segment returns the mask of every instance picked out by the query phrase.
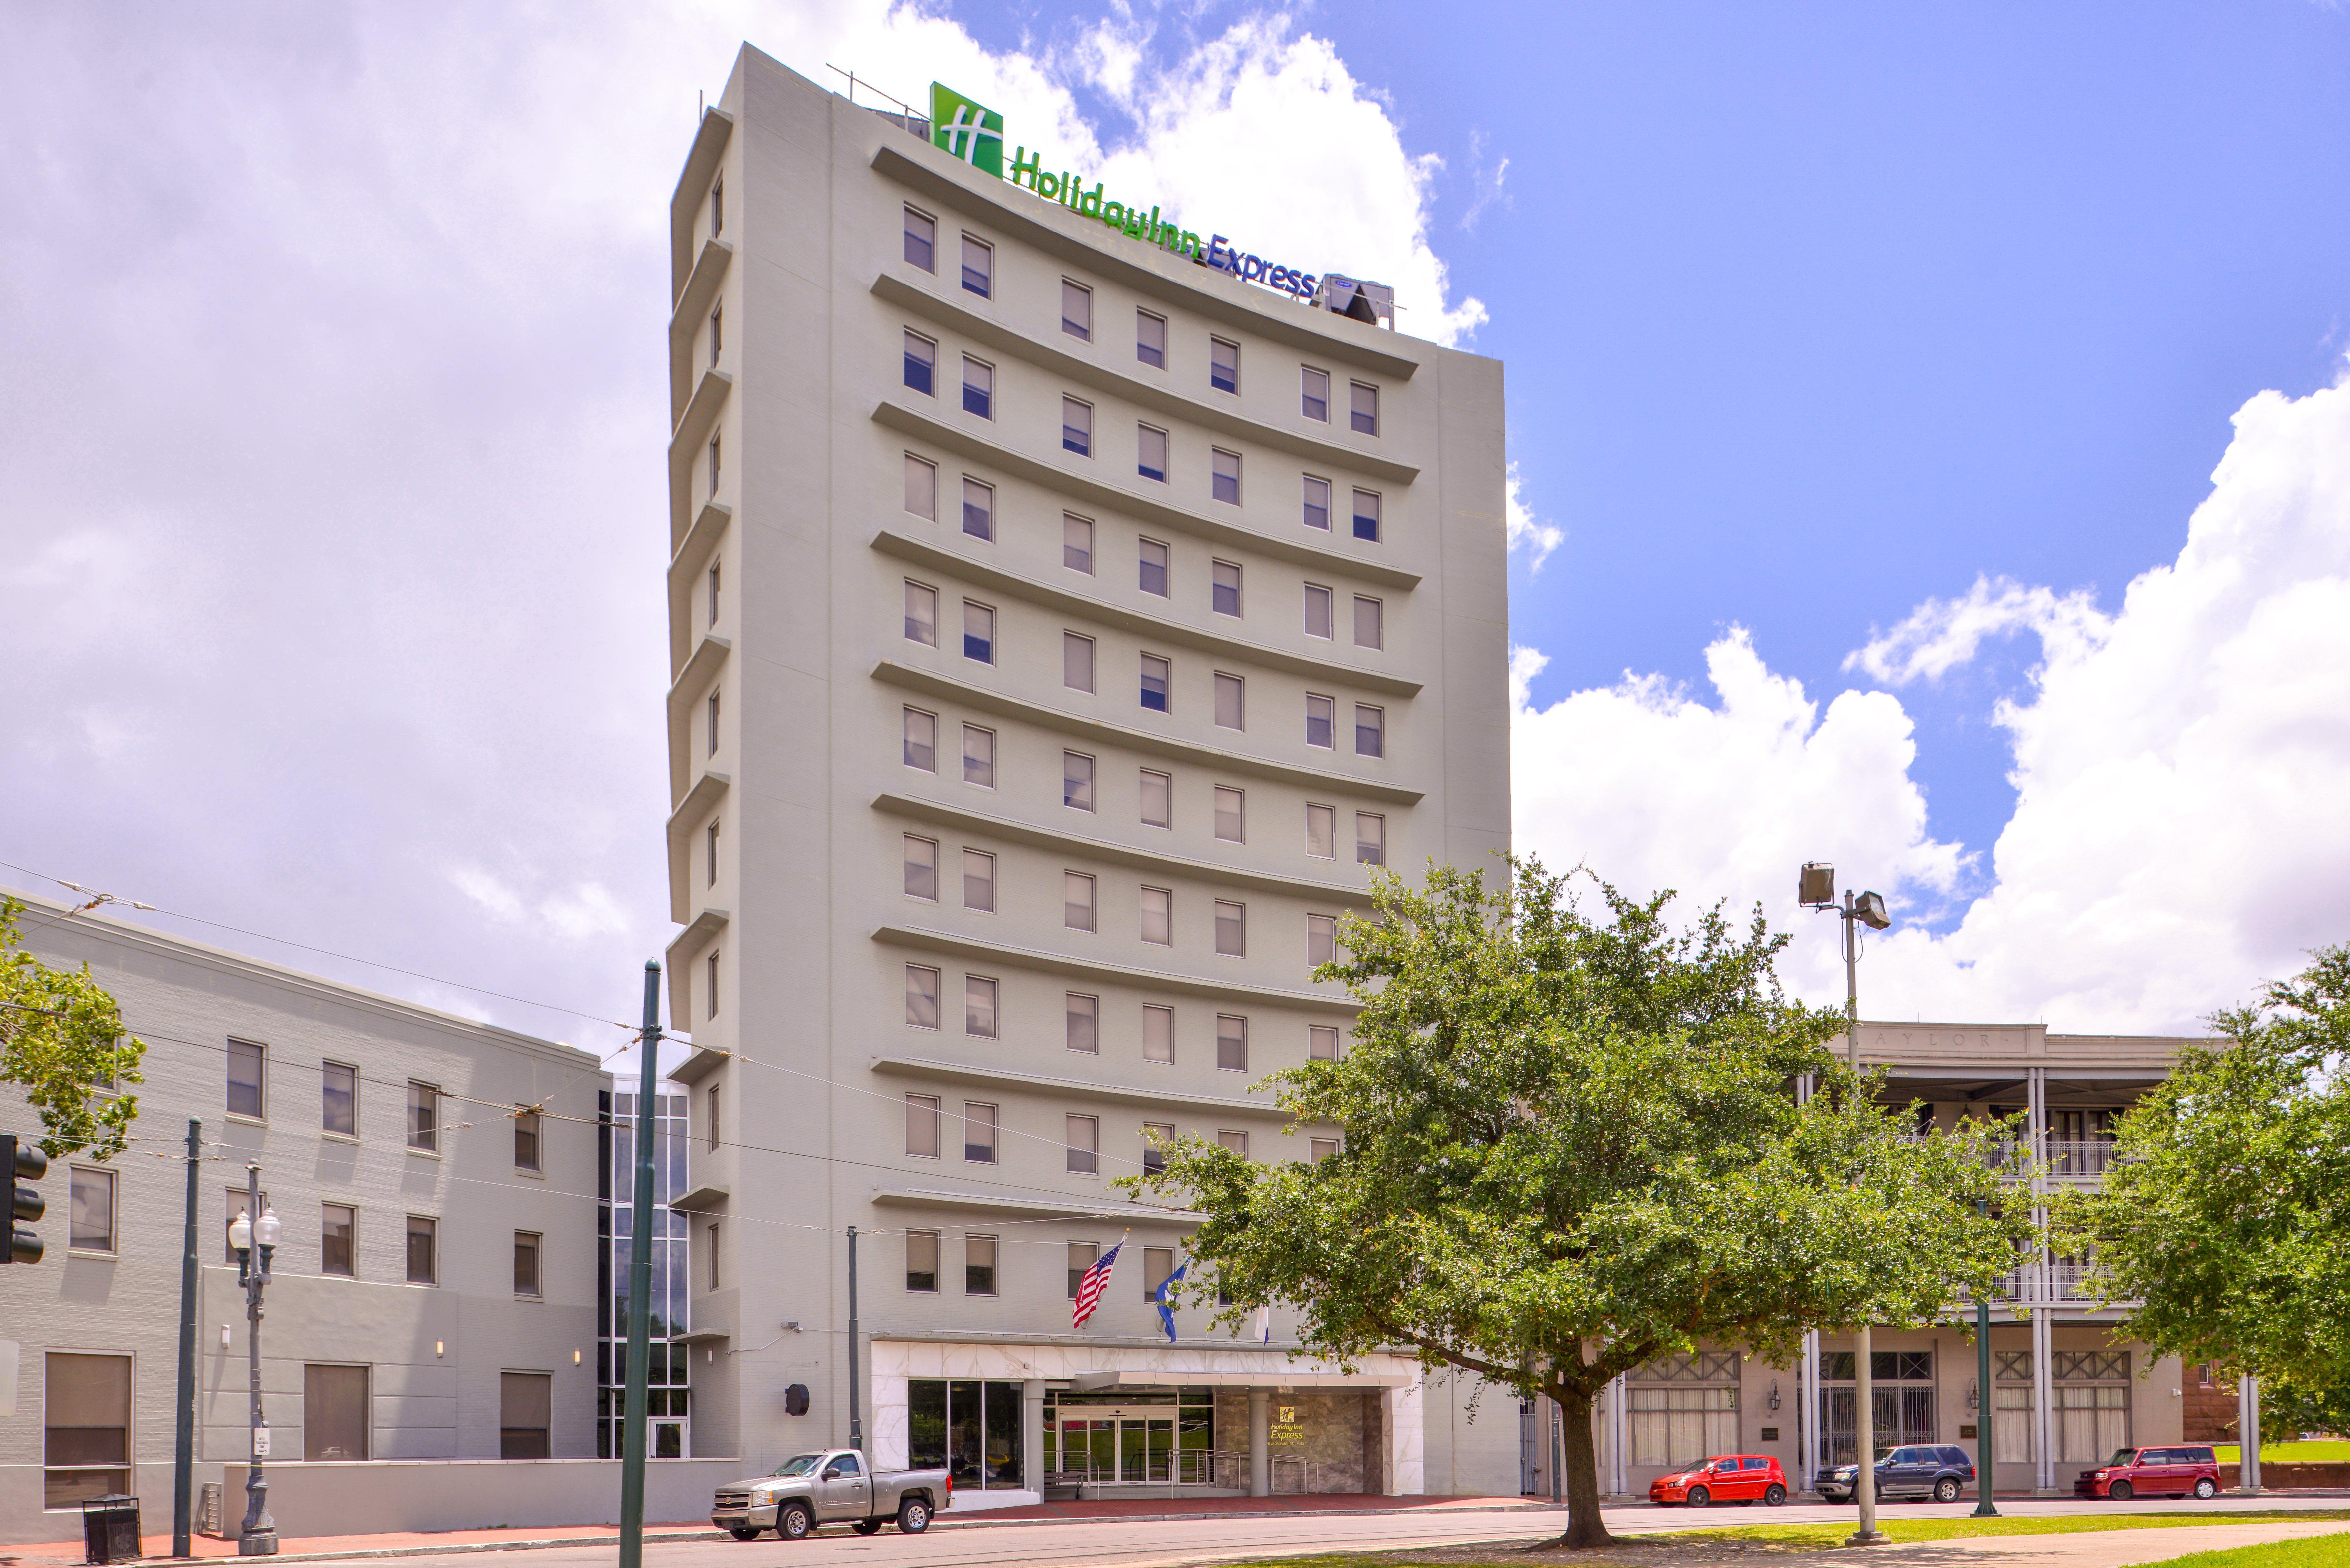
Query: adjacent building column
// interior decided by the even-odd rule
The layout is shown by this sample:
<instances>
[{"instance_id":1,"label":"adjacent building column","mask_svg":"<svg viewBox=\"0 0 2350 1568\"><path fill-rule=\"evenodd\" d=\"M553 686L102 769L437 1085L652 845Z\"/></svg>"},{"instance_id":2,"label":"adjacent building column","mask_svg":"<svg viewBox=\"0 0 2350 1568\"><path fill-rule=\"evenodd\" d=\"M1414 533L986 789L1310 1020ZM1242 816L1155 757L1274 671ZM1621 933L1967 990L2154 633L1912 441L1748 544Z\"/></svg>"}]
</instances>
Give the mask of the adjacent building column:
<instances>
[{"instance_id":1,"label":"adjacent building column","mask_svg":"<svg viewBox=\"0 0 2350 1568\"><path fill-rule=\"evenodd\" d=\"M2050 1311L2044 1298L2033 1305L2031 1324L2032 1332L2033 1421L2036 1490L2054 1491L2055 1472L2052 1376L2053 1340Z\"/></svg>"},{"instance_id":2,"label":"adjacent building column","mask_svg":"<svg viewBox=\"0 0 2350 1568\"><path fill-rule=\"evenodd\" d=\"M1043 1494L1045 1471L1044 1408L1046 1386L1043 1379L1028 1379L1022 1384L1022 1418L1021 1423L1024 1488L1036 1491L1041 1499Z\"/></svg>"},{"instance_id":3,"label":"adjacent building column","mask_svg":"<svg viewBox=\"0 0 2350 1568\"><path fill-rule=\"evenodd\" d=\"M1612 1489L1617 1495L1627 1495L1629 1491L1627 1444L1628 1428L1627 1407L1627 1386L1624 1376L1620 1376L1611 1381L1608 1391L1609 1441Z\"/></svg>"},{"instance_id":4,"label":"adjacent building column","mask_svg":"<svg viewBox=\"0 0 2350 1568\"><path fill-rule=\"evenodd\" d=\"M1250 1496L1260 1498L1272 1496L1270 1457L1270 1390L1252 1387L1249 1392L1250 1467Z\"/></svg>"},{"instance_id":5,"label":"adjacent building column","mask_svg":"<svg viewBox=\"0 0 2350 1568\"><path fill-rule=\"evenodd\" d=\"M2247 1494L2257 1494L2261 1490L2260 1459L2260 1417L2259 1388L2256 1377L2247 1374L2239 1381L2240 1489Z\"/></svg>"},{"instance_id":6,"label":"adjacent building column","mask_svg":"<svg viewBox=\"0 0 2350 1568\"><path fill-rule=\"evenodd\" d=\"M1809 1330L1803 1337L1798 1370L1797 1411L1797 1474L1793 1490L1800 1494L1815 1491L1817 1476L1824 1461L1819 1425L1821 1409L1819 1366L1819 1337L1817 1330Z\"/></svg>"}]
</instances>

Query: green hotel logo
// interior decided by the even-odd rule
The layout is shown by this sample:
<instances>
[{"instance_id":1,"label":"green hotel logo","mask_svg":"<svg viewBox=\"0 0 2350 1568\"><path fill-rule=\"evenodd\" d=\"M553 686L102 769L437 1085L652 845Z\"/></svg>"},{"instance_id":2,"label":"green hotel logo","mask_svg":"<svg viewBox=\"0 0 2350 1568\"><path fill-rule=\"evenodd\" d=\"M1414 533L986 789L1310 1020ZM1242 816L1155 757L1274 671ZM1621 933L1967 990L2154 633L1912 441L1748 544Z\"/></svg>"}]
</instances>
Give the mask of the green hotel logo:
<instances>
[{"instance_id":1,"label":"green hotel logo","mask_svg":"<svg viewBox=\"0 0 2350 1568\"><path fill-rule=\"evenodd\" d=\"M931 109L932 144L980 171L1001 178L1003 172L1003 117L938 83L932 82Z\"/></svg>"}]
</instances>

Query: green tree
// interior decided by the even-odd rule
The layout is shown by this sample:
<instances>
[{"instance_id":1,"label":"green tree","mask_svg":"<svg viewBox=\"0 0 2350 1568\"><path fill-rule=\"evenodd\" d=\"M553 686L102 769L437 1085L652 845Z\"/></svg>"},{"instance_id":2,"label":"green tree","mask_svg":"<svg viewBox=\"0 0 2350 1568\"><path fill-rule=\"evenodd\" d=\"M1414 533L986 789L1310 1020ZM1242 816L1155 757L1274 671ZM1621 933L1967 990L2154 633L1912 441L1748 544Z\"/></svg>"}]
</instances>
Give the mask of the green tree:
<instances>
[{"instance_id":1,"label":"green tree","mask_svg":"<svg viewBox=\"0 0 2350 1568\"><path fill-rule=\"evenodd\" d=\"M1347 983L1363 1005L1347 1055L1274 1074L1271 1084L1295 1123L1342 1128L1341 1151L1315 1164L1262 1165L1194 1138L1170 1147L1163 1174L1131 1179L1205 1212L1192 1246L1233 1324L1263 1303L1295 1305L1305 1351L1347 1365L1377 1348L1406 1348L1429 1370L1456 1368L1563 1407L1569 1546L1606 1544L1590 1415L1594 1397L1619 1373L1705 1342L1789 1366L1806 1328L1934 1322L1961 1283L1985 1289L2008 1267L2029 1220L2000 1213L1985 1129L1912 1141L1909 1122L1826 1049L1842 1020L1784 998L1772 970L1786 936L1731 928L1718 906L1681 932L1664 919L1670 892L1638 902L1600 883L1603 918L1594 919L1538 861L1514 861L1496 889L1479 874L1436 867L1420 890L1379 874L1374 919L1346 922L1347 959L1318 972ZM1814 1074L1825 1091L1799 1107L1791 1085Z\"/></svg>"},{"instance_id":2,"label":"green tree","mask_svg":"<svg viewBox=\"0 0 2350 1568\"><path fill-rule=\"evenodd\" d=\"M2259 1375L2275 1386L2263 1399L2286 1424L2321 1430L2350 1418L2350 945L2321 948L2300 976L2267 985L2255 1002L2211 1017L2215 1039L2186 1048L2170 1075L2118 1121L2114 1160L2099 1189L2061 1199L2054 1217L2061 1245L2095 1255L2101 1295L2130 1303L2129 1331L2157 1351Z\"/></svg>"},{"instance_id":3,"label":"green tree","mask_svg":"<svg viewBox=\"0 0 2350 1568\"><path fill-rule=\"evenodd\" d=\"M18 919L26 908L20 900L0 899L0 1081L19 1085L43 1122L42 1147L52 1158L87 1148L98 1159L113 1159L127 1146L130 1127L137 1116L137 1099L125 1087L142 1082L143 1042L125 1035L117 1001L91 978L87 963L73 972L48 967L23 948Z\"/></svg>"}]
</instances>

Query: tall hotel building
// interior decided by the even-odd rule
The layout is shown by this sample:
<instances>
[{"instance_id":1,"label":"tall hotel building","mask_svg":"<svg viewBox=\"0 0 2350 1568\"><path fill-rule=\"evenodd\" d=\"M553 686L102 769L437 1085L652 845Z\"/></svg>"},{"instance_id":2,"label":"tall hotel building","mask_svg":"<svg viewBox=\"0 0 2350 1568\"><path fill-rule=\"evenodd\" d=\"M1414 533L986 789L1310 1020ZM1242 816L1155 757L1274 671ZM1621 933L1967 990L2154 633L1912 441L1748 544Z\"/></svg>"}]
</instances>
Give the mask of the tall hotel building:
<instances>
[{"instance_id":1,"label":"tall hotel building","mask_svg":"<svg viewBox=\"0 0 2350 1568\"><path fill-rule=\"evenodd\" d=\"M1502 367L1272 291L1120 233L933 148L923 125L852 105L747 47L691 147L671 208L670 627L671 1023L696 1044L678 1075L692 1094L692 1449L758 1465L850 1434L852 1399L878 1464L951 1460L960 1501L1068 1485L1516 1494L1520 1414L1506 1393L1431 1379L1401 1356L1370 1355L1353 1375L1291 1357L1291 1324L1276 1313L1268 1345L1181 1308L1171 1343L1147 1293L1183 1258L1186 1218L1112 1185L1149 1165L1154 1135L1218 1137L1263 1161L1313 1158L1337 1129L1287 1126L1257 1085L1272 1071L1348 1048L1349 998L1311 978L1342 915L1367 907L1368 866L1483 865L1510 840ZM1077 1274L1125 1238L1109 1294L1082 1330L1070 1325ZM856 1228L859 1327L852 1374L848 1231Z\"/></svg>"}]
</instances>

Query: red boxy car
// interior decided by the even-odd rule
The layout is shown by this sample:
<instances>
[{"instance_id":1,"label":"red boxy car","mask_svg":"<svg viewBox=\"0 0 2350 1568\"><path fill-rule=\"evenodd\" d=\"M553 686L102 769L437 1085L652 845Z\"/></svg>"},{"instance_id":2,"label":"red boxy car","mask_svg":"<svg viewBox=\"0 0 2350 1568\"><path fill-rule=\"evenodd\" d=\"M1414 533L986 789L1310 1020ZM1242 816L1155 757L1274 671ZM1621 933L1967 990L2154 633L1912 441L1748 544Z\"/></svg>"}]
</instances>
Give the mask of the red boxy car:
<instances>
[{"instance_id":1,"label":"red boxy car","mask_svg":"<svg viewBox=\"0 0 2350 1568\"><path fill-rule=\"evenodd\" d=\"M2220 1471L2212 1449L2209 1445L2119 1449L2104 1467L2080 1472L2074 1486L2075 1496L2126 1501L2139 1495L2191 1495L2199 1499L2210 1499L2220 1490Z\"/></svg>"},{"instance_id":2,"label":"red boxy car","mask_svg":"<svg viewBox=\"0 0 2350 1568\"><path fill-rule=\"evenodd\" d=\"M1752 1502L1758 1500L1774 1508L1784 1502L1788 1491L1780 1462L1765 1455L1717 1456L1652 1480L1649 1494L1652 1502L1663 1505L1705 1506L1715 1501Z\"/></svg>"}]
</instances>

